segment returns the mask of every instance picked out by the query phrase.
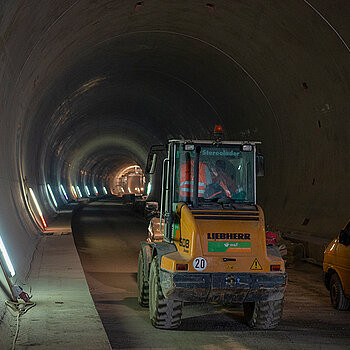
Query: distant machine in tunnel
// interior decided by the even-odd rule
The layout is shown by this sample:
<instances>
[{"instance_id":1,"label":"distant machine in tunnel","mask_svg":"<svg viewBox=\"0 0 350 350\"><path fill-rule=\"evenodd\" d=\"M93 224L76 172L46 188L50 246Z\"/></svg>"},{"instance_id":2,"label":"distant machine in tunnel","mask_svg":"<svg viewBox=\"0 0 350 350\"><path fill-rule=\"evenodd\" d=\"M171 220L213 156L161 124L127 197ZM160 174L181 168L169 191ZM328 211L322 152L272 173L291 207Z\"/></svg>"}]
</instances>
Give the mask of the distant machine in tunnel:
<instances>
[{"instance_id":1,"label":"distant machine in tunnel","mask_svg":"<svg viewBox=\"0 0 350 350\"><path fill-rule=\"evenodd\" d=\"M114 180L112 193L116 195L121 196L125 194L130 194L141 195L144 193L145 185L145 178L141 167L137 165L133 165L126 168L122 170L115 176Z\"/></svg>"}]
</instances>

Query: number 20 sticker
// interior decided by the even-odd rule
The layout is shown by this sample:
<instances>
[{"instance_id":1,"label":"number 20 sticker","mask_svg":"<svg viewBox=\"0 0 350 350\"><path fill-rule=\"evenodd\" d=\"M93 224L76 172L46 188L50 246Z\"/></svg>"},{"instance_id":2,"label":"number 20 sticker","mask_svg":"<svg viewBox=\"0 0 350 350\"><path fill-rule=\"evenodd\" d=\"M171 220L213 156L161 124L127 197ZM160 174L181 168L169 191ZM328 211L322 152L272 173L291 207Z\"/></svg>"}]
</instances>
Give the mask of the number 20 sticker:
<instances>
[{"instance_id":1,"label":"number 20 sticker","mask_svg":"<svg viewBox=\"0 0 350 350\"><path fill-rule=\"evenodd\" d=\"M194 269L198 271L202 271L206 269L207 265L207 262L205 258L201 257L198 257L194 259L193 264Z\"/></svg>"}]
</instances>

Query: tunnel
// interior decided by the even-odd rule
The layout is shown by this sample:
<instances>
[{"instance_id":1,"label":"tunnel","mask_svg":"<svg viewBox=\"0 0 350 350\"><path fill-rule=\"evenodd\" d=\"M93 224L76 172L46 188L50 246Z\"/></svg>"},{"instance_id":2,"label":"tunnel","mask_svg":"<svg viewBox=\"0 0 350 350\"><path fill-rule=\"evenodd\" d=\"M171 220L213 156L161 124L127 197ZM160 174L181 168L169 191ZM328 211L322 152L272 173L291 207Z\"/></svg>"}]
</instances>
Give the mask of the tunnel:
<instances>
[{"instance_id":1,"label":"tunnel","mask_svg":"<svg viewBox=\"0 0 350 350\"><path fill-rule=\"evenodd\" d=\"M270 227L293 235L308 244L308 256L322 262L324 242L334 238L349 217L350 89L350 26L349 22L350 4L345 1L244 1L160 0L128 1L41 0L32 2L20 1L1 1L0 6L0 67L1 169L0 233L16 272L14 280L19 285L26 281L36 247L44 235L46 227L67 204L92 197L98 199L110 194L114 176L127 167L137 165L145 170L149 148L155 144L165 144L170 138L211 139L214 125L222 125L225 140L262 141L260 151L265 157L265 176L258 179L258 202L264 210L266 222ZM157 193L151 193L149 198L156 198ZM2 302L1 313L6 311Z\"/></svg>"}]
</instances>

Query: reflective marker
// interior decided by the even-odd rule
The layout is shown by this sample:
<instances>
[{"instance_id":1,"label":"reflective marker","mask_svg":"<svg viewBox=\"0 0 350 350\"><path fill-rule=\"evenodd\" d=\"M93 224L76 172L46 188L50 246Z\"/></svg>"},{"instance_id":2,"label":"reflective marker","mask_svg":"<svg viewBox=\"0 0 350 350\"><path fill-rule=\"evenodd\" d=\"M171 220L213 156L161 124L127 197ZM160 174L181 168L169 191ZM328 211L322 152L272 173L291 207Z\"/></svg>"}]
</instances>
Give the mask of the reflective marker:
<instances>
[{"instance_id":1,"label":"reflective marker","mask_svg":"<svg viewBox=\"0 0 350 350\"><path fill-rule=\"evenodd\" d=\"M76 186L76 188L79 198L82 198L82 194L80 189L79 186Z\"/></svg>"},{"instance_id":2,"label":"reflective marker","mask_svg":"<svg viewBox=\"0 0 350 350\"><path fill-rule=\"evenodd\" d=\"M11 276L12 278L15 274L15 271L12 264L6 249L1 237L0 235L0 249L7 265L9 271L10 271Z\"/></svg>"},{"instance_id":3,"label":"reflective marker","mask_svg":"<svg viewBox=\"0 0 350 350\"><path fill-rule=\"evenodd\" d=\"M57 203L56 199L55 198L51 188L49 184L47 184L47 187L50 194L52 200L56 208L58 206Z\"/></svg>"},{"instance_id":4,"label":"reflective marker","mask_svg":"<svg viewBox=\"0 0 350 350\"><path fill-rule=\"evenodd\" d=\"M152 186L150 182L149 182L147 186L147 196L150 194Z\"/></svg>"},{"instance_id":5,"label":"reflective marker","mask_svg":"<svg viewBox=\"0 0 350 350\"><path fill-rule=\"evenodd\" d=\"M90 192L88 187L86 184L85 189L85 191L88 196L90 196Z\"/></svg>"},{"instance_id":6,"label":"reflective marker","mask_svg":"<svg viewBox=\"0 0 350 350\"><path fill-rule=\"evenodd\" d=\"M98 191L96 186L93 187L93 188L96 195L98 195Z\"/></svg>"},{"instance_id":7,"label":"reflective marker","mask_svg":"<svg viewBox=\"0 0 350 350\"><path fill-rule=\"evenodd\" d=\"M44 228L47 228L47 225L42 213L42 212L36 198L34 193L32 189L33 188L29 188L30 193L35 204L37 210L39 214L41 220L43 224Z\"/></svg>"},{"instance_id":8,"label":"reflective marker","mask_svg":"<svg viewBox=\"0 0 350 350\"><path fill-rule=\"evenodd\" d=\"M103 186L103 190L106 195L108 194L108 193L105 186Z\"/></svg>"},{"instance_id":9,"label":"reflective marker","mask_svg":"<svg viewBox=\"0 0 350 350\"><path fill-rule=\"evenodd\" d=\"M65 190L62 184L61 183L60 187L63 194L67 201L69 200L69 199Z\"/></svg>"},{"instance_id":10,"label":"reflective marker","mask_svg":"<svg viewBox=\"0 0 350 350\"><path fill-rule=\"evenodd\" d=\"M73 194L75 198L77 198L77 194L75 189L74 186L71 186L71 189Z\"/></svg>"}]
</instances>

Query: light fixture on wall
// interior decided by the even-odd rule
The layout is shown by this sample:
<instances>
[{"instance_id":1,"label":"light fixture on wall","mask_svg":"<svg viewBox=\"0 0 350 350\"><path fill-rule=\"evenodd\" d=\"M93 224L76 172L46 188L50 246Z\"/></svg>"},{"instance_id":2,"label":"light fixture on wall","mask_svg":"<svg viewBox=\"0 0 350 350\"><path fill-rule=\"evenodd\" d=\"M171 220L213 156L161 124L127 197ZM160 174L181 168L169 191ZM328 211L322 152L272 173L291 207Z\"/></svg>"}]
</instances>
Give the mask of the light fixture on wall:
<instances>
[{"instance_id":1,"label":"light fixture on wall","mask_svg":"<svg viewBox=\"0 0 350 350\"><path fill-rule=\"evenodd\" d=\"M67 201L69 200L68 196L62 184L61 183L60 188L64 196Z\"/></svg>"},{"instance_id":2,"label":"light fixture on wall","mask_svg":"<svg viewBox=\"0 0 350 350\"><path fill-rule=\"evenodd\" d=\"M53 202L56 208L57 206L58 208L58 205L52 190L50 185L48 184L47 183L47 188Z\"/></svg>"},{"instance_id":3,"label":"light fixture on wall","mask_svg":"<svg viewBox=\"0 0 350 350\"><path fill-rule=\"evenodd\" d=\"M4 244L1 237L0 235L0 249L3 257L5 261L9 272L12 278L15 274L15 271L10 259L9 255L8 254Z\"/></svg>"},{"instance_id":4,"label":"light fixture on wall","mask_svg":"<svg viewBox=\"0 0 350 350\"><path fill-rule=\"evenodd\" d=\"M76 186L76 191L80 199L81 198L83 197L80 189L79 186Z\"/></svg>"},{"instance_id":5,"label":"light fixture on wall","mask_svg":"<svg viewBox=\"0 0 350 350\"><path fill-rule=\"evenodd\" d=\"M29 191L36 207L36 208L41 220L44 227L45 228L47 228L47 224L45 220L42 212L38 202L32 189L33 188L29 188Z\"/></svg>"},{"instance_id":6,"label":"light fixture on wall","mask_svg":"<svg viewBox=\"0 0 350 350\"><path fill-rule=\"evenodd\" d=\"M76 199L78 197L75 189L74 186L71 186L71 190L73 194L73 195Z\"/></svg>"}]
</instances>

